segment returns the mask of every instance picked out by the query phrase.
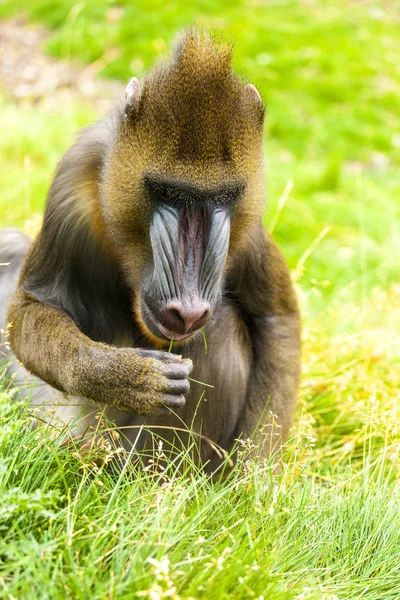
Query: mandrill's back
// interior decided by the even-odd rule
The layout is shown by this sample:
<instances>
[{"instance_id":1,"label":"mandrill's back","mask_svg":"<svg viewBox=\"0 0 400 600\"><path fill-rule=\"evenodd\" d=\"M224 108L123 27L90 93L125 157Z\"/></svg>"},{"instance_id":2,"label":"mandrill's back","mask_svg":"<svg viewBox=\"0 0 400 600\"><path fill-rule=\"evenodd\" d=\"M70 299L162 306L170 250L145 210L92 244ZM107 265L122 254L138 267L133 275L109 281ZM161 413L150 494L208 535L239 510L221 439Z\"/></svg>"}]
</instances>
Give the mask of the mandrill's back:
<instances>
[{"instance_id":1,"label":"mandrill's back","mask_svg":"<svg viewBox=\"0 0 400 600\"><path fill-rule=\"evenodd\" d=\"M29 238L17 229L11 228L0 231L0 325L1 329L5 330L7 323L7 313L9 301L11 294L16 290L18 279L22 264L30 244Z\"/></svg>"},{"instance_id":2,"label":"mandrill's back","mask_svg":"<svg viewBox=\"0 0 400 600\"><path fill-rule=\"evenodd\" d=\"M10 349L8 341L7 327L9 323L7 316L9 303L11 298L17 287L21 269L31 243L30 239L20 230L13 228L8 228L0 231L0 360L0 371L1 375L5 367L7 377L13 379L13 387L19 391L22 396L31 398L33 403L40 405L45 404L52 404L59 394L43 381L31 374L22 366Z\"/></svg>"}]
</instances>

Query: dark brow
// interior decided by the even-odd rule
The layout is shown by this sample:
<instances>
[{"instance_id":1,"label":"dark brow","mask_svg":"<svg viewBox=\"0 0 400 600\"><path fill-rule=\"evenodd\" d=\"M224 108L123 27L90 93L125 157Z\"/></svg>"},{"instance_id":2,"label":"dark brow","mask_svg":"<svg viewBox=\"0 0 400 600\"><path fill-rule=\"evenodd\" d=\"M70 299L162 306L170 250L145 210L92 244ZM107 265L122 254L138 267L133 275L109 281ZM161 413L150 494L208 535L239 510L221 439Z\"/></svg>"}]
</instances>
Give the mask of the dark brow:
<instances>
[{"instance_id":1,"label":"dark brow","mask_svg":"<svg viewBox=\"0 0 400 600\"><path fill-rule=\"evenodd\" d=\"M145 187L154 201L164 202L174 204L190 201L195 202L208 202L214 204L224 205L228 207L233 207L243 193L245 188L245 183L242 181L231 182L207 188L195 185L190 182L168 178L157 175L144 175L144 182Z\"/></svg>"}]
</instances>

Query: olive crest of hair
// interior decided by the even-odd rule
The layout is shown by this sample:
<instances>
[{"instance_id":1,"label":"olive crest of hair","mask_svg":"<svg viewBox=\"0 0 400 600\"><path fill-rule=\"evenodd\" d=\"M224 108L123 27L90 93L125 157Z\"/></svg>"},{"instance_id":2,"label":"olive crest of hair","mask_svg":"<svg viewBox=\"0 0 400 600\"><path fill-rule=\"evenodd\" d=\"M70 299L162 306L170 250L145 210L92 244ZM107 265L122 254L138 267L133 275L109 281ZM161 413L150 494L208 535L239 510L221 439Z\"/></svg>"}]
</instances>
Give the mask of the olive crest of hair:
<instances>
[{"instance_id":1,"label":"olive crest of hair","mask_svg":"<svg viewBox=\"0 0 400 600\"><path fill-rule=\"evenodd\" d=\"M179 136L192 141L192 155L198 157L202 139L207 138L207 145L212 153L218 136L216 132L214 140L210 138L210 130L221 125L221 118L230 124L237 122L239 126L247 127L249 119L258 126L262 124L265 110L260 96L252 85L247 85L232 71L232 45L217 41L209 35L191 29L183 34L176 46L172 60L168 63L163 62L150 72L140 85L136 79L132 80L131 91L126 107L126 112L129 122L133 123L142 116L150 128L155 126L169 137ZM207 136L202 135L207 126Z\"/></svg>"}]
</instances>

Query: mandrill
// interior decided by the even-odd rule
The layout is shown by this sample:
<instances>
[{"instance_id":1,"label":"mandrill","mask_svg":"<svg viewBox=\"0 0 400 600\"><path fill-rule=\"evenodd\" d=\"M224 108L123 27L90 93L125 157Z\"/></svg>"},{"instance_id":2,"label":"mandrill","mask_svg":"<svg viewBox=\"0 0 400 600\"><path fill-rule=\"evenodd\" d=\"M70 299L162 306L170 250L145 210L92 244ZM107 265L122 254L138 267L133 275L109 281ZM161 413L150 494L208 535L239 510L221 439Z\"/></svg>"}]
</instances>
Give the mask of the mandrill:
<instances>
[{"instance_id":1,"label":"mandrill","mask_svg":"<svg viewBox=\"0 0 400 600\"><path fill-rule=\"evenodd\" d=\"M127 85L124 104L102 120L84 130L58 166L49 194L41 232L32 244L14 229L0 232L0 263L9 263L0 270L1 324L11 323L9 342L20 363L12 355L10 367L17 381L29 377L34 383L32 403L46 407L57 406L56 416L65 421L79 414L77 434L95 428L96 404L102 404L110 418L137 447L151 446L151 428L162 429L163 438L175 444L174 428L184 424L229 452L238 438L253 438L260 456L274 452L286 439L293 419L300 369L300 324L296 298L285 261L261 223L265 202L263 159L264 103L255 87L240 80L232 71L230 48L192 30L182 36L170 63L159 65L141 82L134 78ZM201 461L211 469L219 462L213 444L201 444ZM200 384L189 381L191 372L194 380L208 384L204 399ZM137 440L139 425L147 424ZM12 292L7 316L5 307Z\"/></svg>"}]
</instances>

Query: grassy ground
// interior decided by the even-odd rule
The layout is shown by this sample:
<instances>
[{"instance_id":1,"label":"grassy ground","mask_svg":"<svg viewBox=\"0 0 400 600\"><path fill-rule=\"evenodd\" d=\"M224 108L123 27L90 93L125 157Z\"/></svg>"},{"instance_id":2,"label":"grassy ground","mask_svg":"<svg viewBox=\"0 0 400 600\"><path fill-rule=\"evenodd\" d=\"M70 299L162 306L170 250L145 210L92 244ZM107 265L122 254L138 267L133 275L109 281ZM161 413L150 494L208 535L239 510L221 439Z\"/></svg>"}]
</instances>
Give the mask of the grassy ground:
<instances>
[{"instance_id":1,"label":"grassy ground","mask_svg":"<svg viewBox=\"0 0 400 600\"><path fill-rule=\"evenodd\" d=\"M97 469L91 459L61 445L67 433L30 432L26 408L10 403L6 392L0 399L0 598L159 598L390 599L400 597L399 489L400 287L398 283L400 192L400 130L397 105L400 92L400 72L397 48L400 31L400 13L393 2L254 2L136 3L40 1L24 3L29 16L54 28L46 49L57 57L91 63L105 55L103 75L127 79L132 73L140 75L167 46L179 27L190 22L226 30L237 44L236 67L261 89L268 106L266 133L269 209L265 217L293 270L304 314L304 373L296 425L279 474L268 465L252 465L243 458L241 467L227 483L212 484L196 472L191 478L179 478L172 464L161 487L152 474L127 471L119 478ZM55 105L15 103L3 95L0 117L0 176L4 183L0 196L0 223L35 230L55 164L77 129L95 117L92 107L80 102ZM0 16L11 16L16 4L1 5ZM282 209L280 198L294 184Z\"/></svg>"}]
</instances>

